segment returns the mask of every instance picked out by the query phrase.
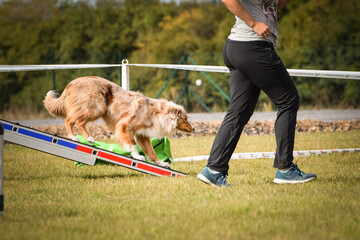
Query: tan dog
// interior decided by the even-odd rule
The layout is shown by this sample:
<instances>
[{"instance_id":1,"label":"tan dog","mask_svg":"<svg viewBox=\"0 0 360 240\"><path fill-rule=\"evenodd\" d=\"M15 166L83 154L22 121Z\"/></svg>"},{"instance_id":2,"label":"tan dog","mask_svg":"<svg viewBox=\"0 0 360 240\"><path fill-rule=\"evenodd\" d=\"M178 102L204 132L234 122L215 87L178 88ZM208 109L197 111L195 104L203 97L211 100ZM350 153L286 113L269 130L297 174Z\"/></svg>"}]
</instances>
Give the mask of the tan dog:
<instances>
[{"instance_id":1,"label":"tan dog","mask_svg":"<svg viewBox=\"0 0 360 240\"><path fill-rule=\"evenodd\" d=\"M182 106L176 104L163 99L153 99L146 97L138 92L126 91L114 83L101 77L92 76L78 78L72 81L68 84L59 98L56 98L56 91L49 91L44 100L44 105L51 115L65 118L65 124L68 135L72 140L79 141L74 135L72 129L75 123L88 142L94 142L94 140L89 134L85 127L87 123L102 117L107 125L115 134L116 141L125 150L130 152L132 157L142 160L146 159L137 152L136 142L137 142L149 160L153 161L157 164L164 167L169 167L169 164L160 161L156 155L150 141L150 138L162 138L171 135L176 129L187 132L191 132L194 130L192 126L188 121L188 117Z\"/></svg>"}]
</instances>

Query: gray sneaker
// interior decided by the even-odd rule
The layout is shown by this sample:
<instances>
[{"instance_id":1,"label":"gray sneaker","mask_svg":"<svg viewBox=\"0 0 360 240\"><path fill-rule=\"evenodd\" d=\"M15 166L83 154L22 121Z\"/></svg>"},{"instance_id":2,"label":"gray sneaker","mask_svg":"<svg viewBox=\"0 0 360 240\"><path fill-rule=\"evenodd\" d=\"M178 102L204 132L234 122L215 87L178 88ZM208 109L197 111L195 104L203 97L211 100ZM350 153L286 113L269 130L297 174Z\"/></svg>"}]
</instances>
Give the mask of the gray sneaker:
<instances>
[{"instance_id":1,"label":"gray sneaker","mask_svg":"<svg viewBox=\"0 0 360 240\"><path fill-rule=\"evenodd\" d=\"M310 181L316 178L316 174L306 173L303 172L293 163L287 171L283 171L277 170L276 175L274 181L274 183L281 184L290 184L305 183Z\"/></svg>"},{"instance_id":2,"label":"gray sneaker","mask_svg":"<svg viewBox=\"0 0 360 240\"><path fill-rule=\"evenodd\" d=\"M213 186L230 187L232 186L226 182L226 180L227 176L219 172L220 173L215 173L211 172L209 168L205 166L201 173L198 174L197 177L199 179L203 182L207 184L209 184Z\"/></svg>"}]
</instances>

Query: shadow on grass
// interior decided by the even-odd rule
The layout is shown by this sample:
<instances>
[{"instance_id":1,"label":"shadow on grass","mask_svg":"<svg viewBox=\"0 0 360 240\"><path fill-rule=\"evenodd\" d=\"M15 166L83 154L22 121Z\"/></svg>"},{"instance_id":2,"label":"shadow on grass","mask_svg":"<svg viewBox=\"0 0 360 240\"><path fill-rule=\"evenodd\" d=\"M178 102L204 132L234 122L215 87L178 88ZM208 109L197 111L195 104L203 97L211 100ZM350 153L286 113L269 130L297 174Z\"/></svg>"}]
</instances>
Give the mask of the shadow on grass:
<instances>
[{"instance_id":1,"label":"shadow on grass","mask_svg":"<svg viewBox=\"0 0 360 240\"><path fill-rule=\"evenodd\" d=\"M102 175L96 174L98 175L91 174L87 174L79 176L80 175L74 176L72 177L75 177L85 179L89 179L94 180L99 179L116 178L120 178L137 177L143 177L142 174L136 173L129 173L125 174L121 173L114 173L112 174L100 174Z\"/></svg>"},{"instance_id":2,"label":"shadow on grass","mask_svg":"<svg viewBox=\"0 0 360 240\"><path fill-rule=\"evenodd\" d=\"M117 178L138 177L142 177L143 174L139 173L115 173L111 174L80 174L82 175L76 174L65 174L61 177L67 178L65 177L78 178L90 180L93 179L93 180L111 178L109 179ZM55 177L53 175L39 176L30 175L32 176L25 176L19 175L17 176L6 176L5 175L4 180L9 181L32 181L47 180L52 179Z\"/></svg>"}]
</instances>

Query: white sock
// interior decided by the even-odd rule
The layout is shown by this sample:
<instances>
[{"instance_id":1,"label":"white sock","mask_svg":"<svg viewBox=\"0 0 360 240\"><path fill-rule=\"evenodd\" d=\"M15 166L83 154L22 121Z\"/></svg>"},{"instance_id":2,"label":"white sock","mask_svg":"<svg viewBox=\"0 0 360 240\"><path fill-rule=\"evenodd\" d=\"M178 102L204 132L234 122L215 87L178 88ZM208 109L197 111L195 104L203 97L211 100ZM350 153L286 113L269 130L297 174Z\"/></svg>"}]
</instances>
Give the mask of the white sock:
<instances>
[{"instance_id":1,"label":"white sock","mask_svg":"<svg viewBox=\"0 0 360 240\"><path fill-rule=\"evenodd\" d=\"M213 170L212 171L209 167L210 172L213 173L220 173L220 172Z\"/></svg>"},{"instance_id":2,"label":"white sock","mask_svg":"<svg viewBox=\"0 0 360 240\"><path fill-rule=\"evenodd\" d=\"M285 168L287 169L279 169L279 171L283 172L287 172L290 168Z\"/></svg>"}]
</instances>

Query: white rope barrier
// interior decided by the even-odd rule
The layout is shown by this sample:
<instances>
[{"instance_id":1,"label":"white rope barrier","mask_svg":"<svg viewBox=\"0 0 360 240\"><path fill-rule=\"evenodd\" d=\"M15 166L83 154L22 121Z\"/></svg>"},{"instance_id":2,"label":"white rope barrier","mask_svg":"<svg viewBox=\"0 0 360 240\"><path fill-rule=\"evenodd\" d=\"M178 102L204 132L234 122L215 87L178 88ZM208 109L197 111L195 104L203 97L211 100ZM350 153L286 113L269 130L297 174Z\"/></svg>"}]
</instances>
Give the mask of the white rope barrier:
<instances>
[{"instance_id":1,"label":"white rope barrier","mask_svg":"<svg viewBox=\"0 0 360 240\"><path fill-rule=\"evenodd\" d=\"M122 64L74 64L52 65L0 65L0 72L28 71L45 70L85 69L86 68L106 68L123 66L148 67L156 68L175 69L180 70L199 71L208 72L229 73L229 69L224 66L193 65L173 64L128 64L128 60L124 60ZM328 78L347 79L351 79L360 80L360 72L348 71L338 71L316 70L287 69L291 76L305 77Z\"/></svg>"},{"instance_id":2,"label":"white rope barrier","mask_svg":"<svg viewBox=\"0 0 360 240\"><path fill-rule=\"evenodd\" d=\"M292 69L288 69L289 74L292 76L306 77L327 78L350 79L360 80L360 72L346 71L338 71L316 70L308 70ZM194 65L186 65L178 64L180 65L162 64L127 64L130 66L143 67L162 68L182 70L200 71L209 72L229 73L229 69L227 67L221 66Z\"/></svg>"},{"instance_id":3,"label":"white rope barrier","mask_svg":"<svg viewBox=\"0 0 360 240\"><path fill-rule=\"evenodd\" d=\"M340 149L318 150L312 150L294 151L293 154L294 157L299 157L315 155L328 154L334 153L351 152L359 152L360 148L352 148L348 149ZM231 158L236 160L243 159L249 159L270 158L274 158L275 156L275 152L257 152L253 153L234 153ZM209 156L210 155L204 155L200 156L198 156L179 158L173 160L176 162L182 162L201 161L208 160Z\"/></svg>"},{"instance_id":4,"label":"white rope barrier","mask_svg":"<svg viewBox=\"0 0 360 240\"><path fill-rule=\"evenodd\" d=\"M76 69L97 68L101 68L118 67L122 65L120 64L62 64L58 65L0 65L0 72L5 72L26 71L30 71L49 70L59 70Z\"/></svg>"},{"instance_id":5,"label":"white rope barrier","mask_svg":"<svg viewBox=\"0 0 360 240\"><path fill-rule=\"evenodd\" d=\"M326 78L348 79L351 79L360 80L360 72L344 71L337 71L317 70L308 70L292 69L288 69L290 76L307 77Z\"/></svg>"},{"instance_id":6,"label":"white rope barrier","mask_svg":"<svg viewBox=\"0 0 360 240\"><path fill-rule=\"evenodd\" d=\"M193 65L175 64L129 64L129 66L142 67L162 68L169 69L185 70L194 71L214 72L223 73L229 73L229 69L227 67L223 66L218 66L198 65Z\"/></svg>"}]
</instances>

